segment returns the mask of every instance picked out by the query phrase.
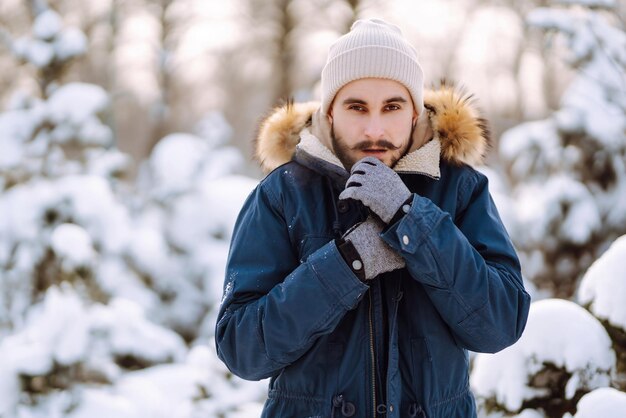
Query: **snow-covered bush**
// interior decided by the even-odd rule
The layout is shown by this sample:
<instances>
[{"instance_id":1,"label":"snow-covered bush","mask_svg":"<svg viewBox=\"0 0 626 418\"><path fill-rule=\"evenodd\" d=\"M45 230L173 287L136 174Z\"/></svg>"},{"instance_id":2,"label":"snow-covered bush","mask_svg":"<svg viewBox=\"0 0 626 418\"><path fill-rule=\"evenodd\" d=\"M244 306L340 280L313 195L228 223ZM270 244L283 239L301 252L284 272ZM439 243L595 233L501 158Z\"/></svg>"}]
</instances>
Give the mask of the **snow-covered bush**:
<instances>
[{"instance_id":1,"label":"snow-covered bush","mask_svg":"<svg viewBox=\"0 0 626 418\"><path fill-rule=\"evenodd\" d=\"M214 121L215 126L211 127L208 120L202 124L204 133L209 132L218 138L208 138L190 134L173 134L165 137L157 144L149 158L142 168L139 183L139 191L145 198L136 210L144 215L139 221L140 228L157 231L161 242L160 247L146 257L143 263L150 273L154 287L168 293L169 297L158 306L162 315L164 309L171 312L165 323L192 339L198 337L198 332L205 337L212 333L214 329L197 329L206 314L214 315L221 296L229 239L238 213L245 199L256 184L256 180L236 174L243 169L243 159L240 153L232 147L219 145L228 142L229 131L220 120ZM170 269L163 265L168 256L165 249L169 251Z\"/></svg>"},{"instance_id":2,"label":"snow-covered bush","mask_svg":"<svg viewBox=\"0 0 626 418\"><path fill-rule=\"evenodd\" d=\"M606 418L622 418L626 412L626 393L624 393L612 388L599 388L583 396L578 403L577 407L577 411L573 418L595 418L599 417Z\"/></svg>"},{"instance_id":3,"label":"snow-covered bush","mask_svg":"<svg viewBox=\"0 0 626 418\"><path fill-rule=\"evenodd\" d=\"M227 373L224 365L217 359L213 343L197 345L188 351L183 340L178 334L150 322L139 305L124 299L116 299L107 305L101 304L86 305L70 286L49 288L44 300L30 311L25 326L18 332L5 338L0 345L0 415L5 416L130 417L164 417L219 416L241 409L240 400L260 399L266 389L258 384L231 379L216 378ZM128 362L132 358L138 370L124 373L120 363ZM26 396L42 398L36 405L28 405ZM243 409L260 411L260 405L249 403ZM136 364L138 358L143 364Z\"/></svg>"},{"instance_id":4,"label":"snow-covered bush","mask_svg":"<svg viewBox=\"0 0 626 418\"><path fill-rule=\"evenodd\" d=\"M526 328L520 340L514 345L496 354L480 354L476 356L470 382L484 412L499 412L506 416L512 416L528 408L540 411L549 417L560 417L566 412L574 413L578 400L586 393L596 388L609 386L615 367L615 354L611 347L611 340L600 322L580 306L572 302L558 299L548 299L532 303Z\"/></svg>"},{"instance_id":5,"label":"snow-covered bush","mask_svg":"<svg viewBox=\"0 0 626 418\"><path fill-rule=\"evenodd\" d=\"M519 234L513 236L520 253L525 274L542 288L552 291L556 296L569 297L573 295L579 279L593 261L598 258L613 240L626 232L626 97L624 83L626 72L626 34L616 23L615 2L555 1L556 7L536 9L528 15L528 23L556 36L548 38L565 41L567 63L576 70L576 76L561 98L560 109L547 119L522 124L504 133L500 142L500 154L507 165L509 179L513 185L514 207L518 209ZM594 7L583 8L574 5Z\"/></svg>"},{"instance_id":6,"label":"snow-covered bush","mask_svg":"<svg viewBox=\"0 0 626 418\"><path fill-rule=\"evenodd\" d=\"M63 282L73 283L89 299L101 301L117 293L100 271L101 260L123 256L129 240L131 220L127 209L114 195L109 184L104 178L92 175L69 175L55 179L40 177L34 178L25 183L13 186L0 195L0 209L3 214L0 224L0 297L0 315L2 326L11 329L19 327L26 310L51 286ZM132 287L132 280L126 284Z\"/></svg>"},{"instance_id":7,"label":"snow-covered bush","mask_svg":"<svg viewBox=\"0 0 626 418\"><path fill-rule=\"evenodd\" d=\"M611 246L599 259L595 261L583 277L578 292L578 300L582 305L587 307L593 315L600 319L607 330L613 341L618 360L617 369L619 374L616 380L622 389L626 390L626 265L624 261L626 257L626 234L615 241Z\"/></svg>"}]
</instances>

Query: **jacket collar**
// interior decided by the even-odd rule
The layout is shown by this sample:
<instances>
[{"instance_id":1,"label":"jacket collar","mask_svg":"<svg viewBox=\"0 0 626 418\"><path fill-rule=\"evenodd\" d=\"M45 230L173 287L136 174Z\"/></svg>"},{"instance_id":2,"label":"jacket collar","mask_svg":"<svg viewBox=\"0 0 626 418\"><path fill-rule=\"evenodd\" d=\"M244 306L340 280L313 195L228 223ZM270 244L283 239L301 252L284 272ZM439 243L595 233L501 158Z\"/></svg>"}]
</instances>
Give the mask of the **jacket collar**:
<instances>
[{"instance_id":1,"label":"jacket collar","mask_svg":"<svg viewBox=\"0 0 626 418\"><path fill-rule=\"evenodd\" d=\"M441 147L439 138L434 138L414 151L408 153L398 161L394 168L394 170L400 173L423 174L436 179L440 178L440 153ZM327 167L333 166L332 171L347 172L338 158L319 138L311 133L309 128L304 128L300 133L300 140L296 147L295 153L296 157L303 157L303 154L319 159L325 162ZM299 158L303 161L307 158Z\"/></svg>"},{"instance_id":2,"label":"jacket collar","mask_svg":"<svg viewBox=\"0 0 626 418\"><path fill-rule=\"evenodd\" d=\"M439 167L441 159L455 165L467 164L475 166L482 163L489 144L489 133L484 120L475 106L471 95L467 95L444 83L439 89L425 91L425 113L421 119L433 133L431 140L409 151L393 168L399 173L422 174L438 179L440 175ZM256 157L266 173L294 158L308 165L315 164L318 168L331 173L339 179L347 178L347 172L329 148L330 127L319 111L319 103L290 103L276 109L262 122L256 142Z\"/></svg>"}]
</instances>

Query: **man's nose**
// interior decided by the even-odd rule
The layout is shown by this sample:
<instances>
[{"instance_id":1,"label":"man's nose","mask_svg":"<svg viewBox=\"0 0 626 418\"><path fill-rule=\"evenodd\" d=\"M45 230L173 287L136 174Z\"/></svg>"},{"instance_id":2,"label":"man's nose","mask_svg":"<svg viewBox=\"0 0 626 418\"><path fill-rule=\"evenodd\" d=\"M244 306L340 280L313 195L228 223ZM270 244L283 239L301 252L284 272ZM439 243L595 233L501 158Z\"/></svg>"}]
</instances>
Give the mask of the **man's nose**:
<instances>
[{"instance_id":1,"label":"man's nose","mask_svg":"<svg viewBox=\"0 0 626 418\"><path fill-rule=\"evenodd\" d=\"M369 117L366 125L364 135L369 139L376 140L380 139L384 137L384 129L381 118L379 116L373 115Z\"/></svg>"}]
</instances>

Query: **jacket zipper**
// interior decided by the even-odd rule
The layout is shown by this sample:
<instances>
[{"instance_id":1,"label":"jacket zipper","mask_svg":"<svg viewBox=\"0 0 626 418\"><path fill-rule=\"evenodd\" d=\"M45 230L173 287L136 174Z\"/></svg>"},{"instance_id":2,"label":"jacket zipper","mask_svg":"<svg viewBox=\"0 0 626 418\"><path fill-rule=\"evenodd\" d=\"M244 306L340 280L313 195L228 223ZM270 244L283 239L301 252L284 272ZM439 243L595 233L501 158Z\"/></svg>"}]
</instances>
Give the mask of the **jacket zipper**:
<instances>
[{"instance_id":1,"label":"jacket zipper","mask_svg":"<svg viewBox=\"0 0 626 418\"><path fill-rule=\"evenodd\" d=\"M367 293L369 293L369 321L370 343L370 350L372 370L372 394L373 418L376 418L376 375L375 377L376 370L375 355L374 340L373 323L372 314L373 306L372 301L371 290Z\"/></svg>"}]
</instances>

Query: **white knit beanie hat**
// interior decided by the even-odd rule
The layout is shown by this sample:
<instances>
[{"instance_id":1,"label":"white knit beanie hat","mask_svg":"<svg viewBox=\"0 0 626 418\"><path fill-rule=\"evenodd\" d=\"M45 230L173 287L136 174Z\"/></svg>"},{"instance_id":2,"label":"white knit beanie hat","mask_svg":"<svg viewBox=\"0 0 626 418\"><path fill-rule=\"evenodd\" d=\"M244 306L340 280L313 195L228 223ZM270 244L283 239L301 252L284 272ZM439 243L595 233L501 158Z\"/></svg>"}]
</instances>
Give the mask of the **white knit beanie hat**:
<instances>
[{"instance_id":1,"label":"white knit beanie hat","mask_svg":"<svg viewBox=\"0 0 626 418\"><path fill-rule=\"evenodd\" d=\"M341 37L330 47L327 61L321 76L322 104L321 111L324 115L328 113L331 104L336 94L343 86L352 81L363 78L381 78L394 80L404 85L411 95L417 112L421 113L423 109L423 73L418 61L416 51L403 36L399 28L380 19L356 20L349 32Z\"/></svg>"}]
</instances>

